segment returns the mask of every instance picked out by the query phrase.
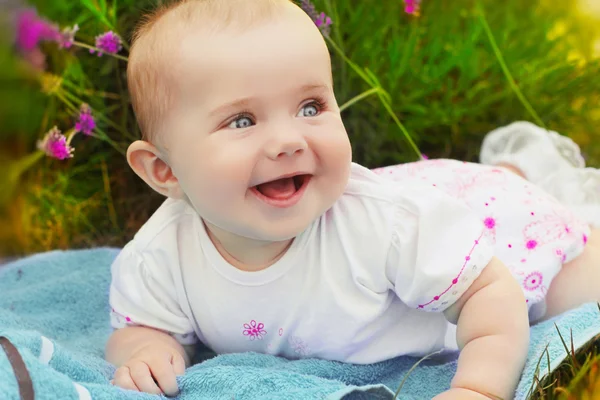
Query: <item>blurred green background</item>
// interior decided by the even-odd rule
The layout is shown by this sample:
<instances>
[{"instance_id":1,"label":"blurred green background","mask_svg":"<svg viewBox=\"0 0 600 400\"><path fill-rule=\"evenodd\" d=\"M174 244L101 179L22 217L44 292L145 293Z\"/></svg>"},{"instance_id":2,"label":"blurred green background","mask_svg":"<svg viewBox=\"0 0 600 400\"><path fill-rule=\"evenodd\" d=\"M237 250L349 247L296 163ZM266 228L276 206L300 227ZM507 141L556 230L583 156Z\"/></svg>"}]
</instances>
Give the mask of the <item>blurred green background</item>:
<instances>
[{"instance_id":1,"label":"blurred green background","mask_svg":"<svg viewBox=\"0 0 600 400\"><path fill-rule=\"evenodd\" d=\"M404 0L316 0L316 7L333 17L331 38L360 69L369 68L369 78L389 94L389 105L423 153L431 157L449 157L476 162L482 137L491 129L518 120L531 120L571 137L581 146L590 166L600 167L600 1L591 0L566 2L509 0L476 2L467 0L423 0L419 17L404 13ZM0 48L0 256L13 256L46 250L124 244L162 201L129 170L123 154L129 143L139 136L126 91L125 62L106 56L99 58L82 49L64 50L49 42L41 47L46 62L42 72L14 50L9 9L20 6L15 0L4 10ZM354 147L354 160L369 167L416 161L417 156L378 97L373 94L353 104L342 113ZM32 0L28 4L37 8L39 14L63 27L79 24L78 41L93 45L95 36L112 29L127 40L141 14L153 8L160 0L102 0L60 1ZM66 131L73 126L80 100L91 104L98 123L96 137L77 136L73 142L75 157L64 162L42 156L25 169L24 163L36 148L36 142L54 125ZM332 50L337 98L341 105L372 88L338 54ZM516 87L531 104L529 111L517 95ZM495 52L491 36L498 46Z\"/></svg>"}]
</instances>

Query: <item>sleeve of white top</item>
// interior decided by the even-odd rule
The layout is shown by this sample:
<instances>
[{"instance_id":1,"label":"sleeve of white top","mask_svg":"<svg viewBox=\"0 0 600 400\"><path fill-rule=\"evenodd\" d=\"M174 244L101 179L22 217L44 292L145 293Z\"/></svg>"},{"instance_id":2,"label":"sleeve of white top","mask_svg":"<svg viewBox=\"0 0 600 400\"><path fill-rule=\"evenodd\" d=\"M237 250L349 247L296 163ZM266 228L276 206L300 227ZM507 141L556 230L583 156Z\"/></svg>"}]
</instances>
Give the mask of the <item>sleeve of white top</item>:
<instances>
[{"instance_id":1,"label":"sleeve of white top","mask_svg":"<svg viewBox=\"0 0 600 400\"><path fill-rule=\"evenodd\" d=\"M183 345L196 343L197 338L190 320L182 311L177 299L177 295L170 269L166 265L156 266L145 261L143 256L135 247L135 242L130 242L122 250L113 263L111 268L112 278L110 289L111 325L116 329L128 326L145 326L161 330L171 335Z\"/></svg>"},{"instance_id":2,"label":"sleeve of white top","mask_svg":"<svg viewBox=\"0 0 600 400\"><path fill-rule=\"evenodd\" d=\"M477 278L493 257L493 247L485 235L485 228L482 220L464 204L433 187L410 188L404 191L397 205L391 244L386 267L386 274L399 298L409 307L434 312L442 312L458 300Z\"/></svg>"}]
</instances>

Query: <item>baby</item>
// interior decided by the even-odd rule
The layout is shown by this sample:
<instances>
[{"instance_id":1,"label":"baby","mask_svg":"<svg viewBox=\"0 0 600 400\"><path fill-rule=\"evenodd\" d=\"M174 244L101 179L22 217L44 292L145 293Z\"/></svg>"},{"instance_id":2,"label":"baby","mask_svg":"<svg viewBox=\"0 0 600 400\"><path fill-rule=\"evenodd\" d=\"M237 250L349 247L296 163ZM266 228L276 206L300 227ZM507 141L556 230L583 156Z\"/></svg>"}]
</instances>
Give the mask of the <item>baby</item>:
<instances>
[{"instance_id":1,"label":"baby","mask_svg":"<svg viewBox=\"0 0 600 400\"><path fill-rule=\"evenodd\" d=\"M491 167L448 160L427 161L372 171L351 162L351 148L334 95L328 49L319 30L302 10L288 0L191 0L171 4L150 16L137 32L131 51L128 73L132 102L145 139L131 144L127 156L132 169L153 189L168 198L122 251L112 266L111 321L116 329L106 346L106 359L118 366L113 383L127 389L174 395L178 390L175 376L183 374L193 355L194 343L200 341L218 353L261 352L294 359L313 357L352 363L373 363L403 355L422 356L440 349L460 349L459 364L450 388L435 399L479 399L512 397L527 355L529 324L600 297L600 235L543 189L519 176L541 180L554 170L580 177L594 176L595 171L582 169L576 147L570 159L559 150L573 143L523 123L492 133L487 146ZM531 154L543 154L540 174ZM575 207L589 201L581 197Z\"/></svg>"}]
</instances>

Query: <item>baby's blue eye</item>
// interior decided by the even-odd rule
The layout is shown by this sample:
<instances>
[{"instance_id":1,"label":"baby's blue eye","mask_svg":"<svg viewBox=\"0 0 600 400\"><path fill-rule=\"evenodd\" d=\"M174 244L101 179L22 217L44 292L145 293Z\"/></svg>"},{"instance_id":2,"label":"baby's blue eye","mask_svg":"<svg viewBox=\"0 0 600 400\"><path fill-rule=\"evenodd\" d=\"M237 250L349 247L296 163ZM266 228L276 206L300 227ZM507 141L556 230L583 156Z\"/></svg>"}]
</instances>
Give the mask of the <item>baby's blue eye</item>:
<instances>
[{"instance_id":1,"label":"baby's blue eye","mask_svg":"<svg viewBox=\"0 0 600 400\"><path fill-rule=\"evenodd\" d=\"M298 114L298 116L303 117L313 117L319 114L319 110L317 106L313 103L309 103L311 104L308 104L303 107L302 108Z\"/></svg>"},{"instance_id":2,"label":"baby's blue eye","mask_svg":"<svg viewBox=\"0 0 600 400\"><path fill-rule=\"evenodd\" d=\"M228 126L229 128L236 129L246 128L252 126L253 122L249 117L245 116L241 116L232 121Z\"/></svg>"}]
</instances>

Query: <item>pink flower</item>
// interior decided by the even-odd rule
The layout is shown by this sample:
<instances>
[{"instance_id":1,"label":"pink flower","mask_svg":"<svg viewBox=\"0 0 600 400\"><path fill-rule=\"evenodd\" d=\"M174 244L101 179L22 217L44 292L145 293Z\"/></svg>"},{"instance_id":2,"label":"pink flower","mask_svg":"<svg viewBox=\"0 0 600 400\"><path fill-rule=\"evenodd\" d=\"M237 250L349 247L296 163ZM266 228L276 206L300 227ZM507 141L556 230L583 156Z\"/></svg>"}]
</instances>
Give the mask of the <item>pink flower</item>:
<instances>
[{"instance_id":1,"label":"pink flower","mask_svg":"<svg viewBox=\"0 0 600 400\"><path fill-rule=\"evenodd\" d=\"M80 113L77 121L75 125L75 131L83 133L87 135L91 135L96 126L95 120L91 113L91 108L86 104L82 104L80 108Z\"/></svg>"},{"instance_id":2,"label":"pink flower","mask_svg":"<svg viewBox=\"0 0 600 400\"><path fill-rule=\"evenodd\" d=\"M418 16L420 12L420 6L421 0L405 0L405 12L408 14L415 15L413 16Z\"/></svg>"},{"instance_id":3,"label":"pink flower","mask_svg":"<svg viewBox=\"0 0 600 400\"><path fill-rule=\"evenodd\" d=\"M43 41L58 41L60 37L60 33L57 26L39 17L34 9L27 9L18 13L16 21L16 44L22 51L27 52L31 51L37 48L38 44Z\"/></svg>"},{"instance_id":4,"label":"pink flower","mask_svg":"<svg viewBox=\"0 0 600 400\"><path fill-rule=\"evenodd\" d=\"M67 49L71 48L74 42L75 36L79 29L79 27L76 23L72 28L64 28L62 32L61 33L59 40L59 47Z\"/></svg>"},{"instance_id":5,"label":"pink flower","mask_svg":"<svg viewBox=\"0 0 600 400\"><path fill-rule=\"evenodd\" d=\"M309 0L301 0L300 6L311 18L314 22L318 17L318 13L314 4Z\"/></svg>"},{"instance_id":6,"label":"pink flower","mask_svg":"<svg viewBox=\"0 0 600 400\"><path fill-rule=\"evenodd\" d=\"M95 42L96 47L99 49L98 56L102 56L104 53L111 54L115 54L119 52L122 48L121 38L118 35L111 31L109 31L97 36ZM90 49L90 53L95 53L95 49Z\"/></svg>"},{"instance_id":7,"label":"pink flower","mask_svg":"<svg viewBox=\"0 0 600 400\"><path fill-rule=\"evenodd\" d=\"M68 144L66 138L56 126L47 133L41 141L38 141L37 148L45 152L49 157L55 158L59 160L63 160L68 158L72 158L74 149Z\"/></svg>"},{"instance_id":8,"label":"pink flower","mask_svg":"<svg viewBox=\"0 0 600 400\"><path fill-rule=\"evenodd\" d=\"M332 21L330 17L328 16L323 12L316 18L315 23L317 27L318 27L325 36L328 36L330 32L330 26L332 25Z\"/></svg>"},{"instance_id":9,"label":"pink flower","mask_svg":"<svg viewBox=\"0 0 600 400\"><path fill-rule=\"evenodd\" d=\"M246 323L243 325L245 329L244 328L243 335L248 336L250 340L263 339L263 336L268 333L264 330L264 323L257 323L254 319L248 324Z\"/></svg>"}]
</instances>

